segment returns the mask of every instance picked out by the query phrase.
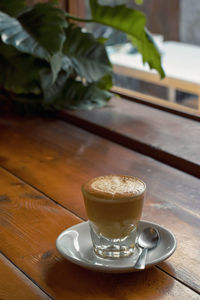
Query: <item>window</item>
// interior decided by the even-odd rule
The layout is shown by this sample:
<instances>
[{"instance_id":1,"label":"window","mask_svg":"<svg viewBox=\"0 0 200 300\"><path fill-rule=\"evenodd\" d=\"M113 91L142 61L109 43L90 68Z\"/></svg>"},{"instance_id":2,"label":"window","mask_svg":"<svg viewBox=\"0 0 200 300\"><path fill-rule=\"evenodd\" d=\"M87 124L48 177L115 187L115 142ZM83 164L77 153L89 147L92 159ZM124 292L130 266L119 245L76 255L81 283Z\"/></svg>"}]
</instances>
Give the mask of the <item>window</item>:
<instances>
[{"instance_id":1,"label":"window","mask_svg":"<svg viewBox=\"0 0 200 300\"><path fill-rule=\"evenodd\" d=\"M142 5L137 5L134 0L123 1L121 0L114 0L106 1L100 0L104 4L109 2L115 4L126 2L129 6L143 11L147 17L147 26L153 35L162 55L162 63L166 73L165 79L160 80L159 75L154 71L149 70L149 67L143 65L141 55L132 46L124 34L97 24L91 23L85 25L87 30L91 31L97 36L100 34L110 38L107 42L107 50L114 67L114 91L123 94L159 104L160 105L192 113L200 113L200 34L198 29L200 8L200 4L198 0L192 0L192 3L185 0L172 0L168 1L162 0L144 0ZM73 0L69 2L71 12L82 17L89 17L89 8L88 1Z\"/></svg>"},{"instance_id":2,"label":"window","mask_svg":"<svg viewBox=\"0 0 200 300\"><path fill-rule=\"evenodd\" d=\"M160 80L155 72L149 71L142 63L140 54L134 53L128 43L122 43L116 52L115 48L118 47L114 45L111 54L111 59L115 66L116 76L116 85L122 88L121 90L125 89L128 94L159 103L173 107L184 107L186 111L200 111L200 74L199 70L200 64L200 35L197 28L197 17L200 10L200 3L197 1L193 1L193 6L189 3L183 0L177 1L158 1L144 1L141 9L147 14L148 26L154 36L155 40L162 54L163 65L167 76L164 80ZM128 2L132 7L136 7L132 0Z\"/></svg>"}]
</instances>

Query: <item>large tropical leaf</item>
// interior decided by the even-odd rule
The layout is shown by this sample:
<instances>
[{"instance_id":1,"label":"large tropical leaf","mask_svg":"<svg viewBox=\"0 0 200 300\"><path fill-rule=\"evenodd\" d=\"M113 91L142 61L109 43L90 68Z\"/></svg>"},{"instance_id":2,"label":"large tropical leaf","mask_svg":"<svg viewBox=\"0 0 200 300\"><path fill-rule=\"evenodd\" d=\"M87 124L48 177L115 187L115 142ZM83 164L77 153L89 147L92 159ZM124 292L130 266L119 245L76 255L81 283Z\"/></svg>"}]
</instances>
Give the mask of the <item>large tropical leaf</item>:
<instances>
[{"instance_id":1,"label":"large tropical leaf","mask_svg":"<svg viewBox=\"0 0 200 300\"><path fill-rule=\"evenodd\" d=\"M113 83L112 79L112 75L111 74L107 74L101 78L97 83L96 81L96 84L99 88L110 91L110 90L112 87Z\"/></svg>"},{"instance_id":2,"label":"large tropical leaf","mask_svg":"<svg viewBox=\"0 0 200 300\"><path fill-rule=\"evenodd\" d=\"M159 50L155 51L155 48L157 48L157 45L155 44L153 39L150 33L146 28L145 30L146 39L145 43L141 43L138 39L132 36L129 36L129 38L133 44L138 50L141 54L142 52L143 59L143 63L148 62L150 68L153 69L157 69L157 70L161 76L162 79L165 75L163 68L162 70L161 62L161 58L159 52Z\"/></svg>"},{"instance_id":3,"label":"large tropical leaf","mask_svg":"<svg viewBox=\"0 0 200 300\"><path fill-rule=\"evenodd\" d=\"M0 32L1 38L4 43L8 45L11 45L21 52L27 53L45 60L49 61L50 57L50 55L48 51L43 47L41 43L34 38L29 32L24 29L20 22L16 19L11 17L4 13L0 12Z\"/></svg>"},{"instance_id":4,"label":"large tropical leaf","mask_svg":"<svg viewBox=\"0 0 200 300\"><path fill-rule=\"evenodd\" d=\"M16 56L11 56L11 54L6 57L1 56L1 46L0 48L0 60L3 67L4 72L0 72L4 75L3 79L4 79L3 83L4 89L10 92L17 94L33 94L38 95L42 93L42 92L38 78L39 78L39 72L41 68L41 63L36 59L26 54L20 54Z\"/></svg>"},{"instance_id":5,"label":"large tropical leaf","mask_svg":"<svg viewBox=\"0 0 200 300\"><path fill-rule=\"evenodd\" d=\"M39 81L39 73L43 65L49 65L46 63L41 61L34 57L24 53L22 53L13 47L0 42L0 58L1 62L4 66L1 73L4 74L4 88L9 91L13 93L19 94L21 93L25 94L26 93L41 94L42 92L40 88Z\"/></svg>"},{"instance_id":6,"label":"large tropical leaf","mask_svg":"<svg viewBox=\"0 0 200 300\"><path fill-rule=\"evenodd\" d=\"M26 8L25 0L0 0L0 11L6 13L11 16L15 16L25 8Z\"/></svg>"},{"instance_id":7,"label":"large tropical leaf","mask_svg":"<svg viewBox=\"0 0 200 300\"><path fill-rule=\"evenodd\" d=\"M53 78L52 76L53 83L56 79L57 75L61 69L62 61L62 52L63 44L66 38L64 29L67 28L68 24L66 20L64 11L58 8L52 3L40 3L35 5L32 9L24 13L18 18L21 23L26 30L47 50L51 57L49 61L53 72Z\"/></svg>"},{"instance_id":8,"label":"large tropical leaf","mask_svg":"<svg viewBox=\"0 0 200 300\"><path fill-rule=\"evenodd\" d=\"M160 54L158 50L155 46L149 34L145 31L146 20L145 15L141 12L127 7L123 4L112 7L110 6L105 6L99 5L97 0L90 0L90 5L92 17L93 21L109 26L126 33L130 36L133 43L138 49L143 56L143 62L147 62L151 68L156 69L159 73L161 77L164 77L164 72L161 65L161 59Z\"/></svg>"},{"instance_id":9,"label":"large tropical leaf","mask_svg":"<svg viewBox=\"0 0 200 300\"><path fill-rule=\"evenodd\" d=\"M106 90L100 89L97 85L93 83L86 86L83 85L82 82L75 81L69 78L63 90L63 93L59 100L54 104L55 108L60 109L66 108L71 109L91 109L95 107L101 107L105 105L112 95L111 93Z\"/></svg>"},{"instance_id":10,"label":"large tropical leaf","mask_svg":"<svg viewBox=\"0 0 200 300\"><path fill-rule=\"evenodd\" d=\"M59 99L64 99L62 98L63 94L63 90L67 82L67 80L70 74L66 72L62 71L60 71L56 80L52 85L52 74L50 69L48 68L44 68L40 73L40 78L41 86L43 94L43 106L46 108L52 107L55 102Z\"/></svg>"},{"instance_id":11,"label":"large tropical leaf","mask_svg":"<svg viewBox=\"0 0 200 300\"><path fill-rule=\"evenodd\" d=\"M73 65L76 71L80 77L85 78L89 82L93 82L97 81L106 74L111 72L111 65L103 44L95 39L91 34L83 32L81 30L79 27L71 26L66 29L66 40L63 49L63 53L69 58L70 58Z\"/></svg>"},{"instance_id":12,"label":"large tropical leaf","mask_svg":"<svg viewBox=\"0 0 200 300\"><path fill-rule=\"evenodd\" d=\"M6 76L4 84L4 87L6 90L15 94L27 94L41 95L42 93L40 86L38 82L33 80L31 75L27 76L27 78L23 77L20 77L21 73L18 69L16 69L11 65L8 67L7 65L5 76Z\"/></svg>"},{"instance_id":13,"label":"large tropical leaf","mask_svg":"<svg viewBox=\"0 0 200 300\"><path fill-rule=\"evenodd\" d=\"M61 67L61 63L62 59L59 54L65 39L64 28L68 25L64 19L64 13L60 10L56 8L52 7L52 5L43 3L37 5L31 10L24 13L20 15L19 20L8 15L0 11L0 35L3 42L8 45L11 45L21 52L27 53L39 58L43 59L49 62L51 66L53 73L53 79L54 81Z\"/></svg>"},{"instance_id":14,"label":"large tropical leaf","mask_svg":"<svg viewBox=\"0 0 200 300\"><path fill-rule=\"evenodd\" d=\"M65 40L65 35L64 30L68 25L66 20L64 11L54 6L53 3L40 3L35 5L32 9L22 14L18 19L22 25L24 29L28 31L35 40L39 42L39 44L47 50L50 55L52 55L61 51L62 51L62 47Z\"/></svg>"}]
</instances>

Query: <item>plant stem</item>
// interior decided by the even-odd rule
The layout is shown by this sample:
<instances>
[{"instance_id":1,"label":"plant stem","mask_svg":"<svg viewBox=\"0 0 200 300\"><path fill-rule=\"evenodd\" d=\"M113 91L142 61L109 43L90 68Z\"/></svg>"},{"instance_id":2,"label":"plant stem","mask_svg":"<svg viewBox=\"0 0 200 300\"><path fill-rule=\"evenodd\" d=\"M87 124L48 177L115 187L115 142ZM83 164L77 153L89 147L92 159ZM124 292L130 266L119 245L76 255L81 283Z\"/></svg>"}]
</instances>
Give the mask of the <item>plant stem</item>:
<instances>
[{"instance_id":1,"label":"plant stem","mask_svg":"<svg viewBox=\"0 0 200 300\"><path fill-rule=\"evenodd\" d=\"M67 18L80 22L94 22L94 20L92 19L87 19L81 18L71 15L67 13L65 14Z\"/></svg>"}]
</instances>

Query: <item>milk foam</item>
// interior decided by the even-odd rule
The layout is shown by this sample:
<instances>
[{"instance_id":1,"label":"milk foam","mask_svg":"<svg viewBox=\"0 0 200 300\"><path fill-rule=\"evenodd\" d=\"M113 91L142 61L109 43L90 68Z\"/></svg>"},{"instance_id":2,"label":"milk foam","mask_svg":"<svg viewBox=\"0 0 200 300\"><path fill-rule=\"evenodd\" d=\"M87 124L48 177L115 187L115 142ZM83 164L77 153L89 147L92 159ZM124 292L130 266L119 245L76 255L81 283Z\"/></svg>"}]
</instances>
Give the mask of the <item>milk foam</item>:
<instances>
[{"instance_id":1,"label":"milk foam","mask_svg":"<svg viewBox=\"0 0 200 300\"><path fill-rule=\"evenodd\" d=\"M129 176L107 175L109 176L103 176L93 179L90 184L90 191L94 192L95 194L95 190L97 192L109 194L114 198L116 194L123 196L135 196L139 195L143 193L145 189L145 185L142 181L137 178Z\"/></svg>"}]
</instances>

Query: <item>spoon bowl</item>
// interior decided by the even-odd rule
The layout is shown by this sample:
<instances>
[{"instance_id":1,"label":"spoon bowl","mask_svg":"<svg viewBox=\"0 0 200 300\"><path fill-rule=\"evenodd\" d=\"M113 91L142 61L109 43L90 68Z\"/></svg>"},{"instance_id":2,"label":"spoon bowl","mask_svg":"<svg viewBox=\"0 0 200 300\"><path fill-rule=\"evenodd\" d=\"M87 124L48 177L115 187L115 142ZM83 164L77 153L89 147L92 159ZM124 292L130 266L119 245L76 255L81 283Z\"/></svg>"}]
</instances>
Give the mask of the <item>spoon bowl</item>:
<instances>
[{"instance_id":1,"label":"spoon bowl","mask_svg":"<svg viewBox=\"0 0 200 300\"><path fill-rule=\"evenodd\" d=\"M145 268L145 264L148 251L149 250L154 248L158 245L160 238L159 233L157 229L153 227L148 227L143 230L138 239L138 245L143 249L136 262L134 266L135 269L143 269Z\"/></svg>"}]
</instances>

